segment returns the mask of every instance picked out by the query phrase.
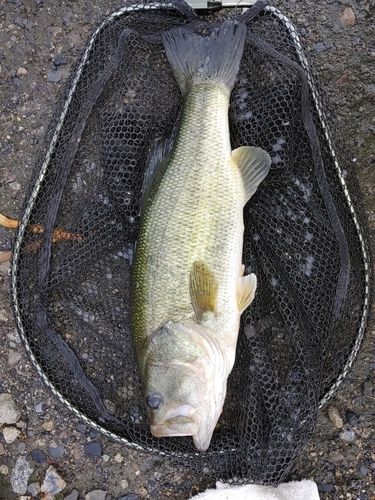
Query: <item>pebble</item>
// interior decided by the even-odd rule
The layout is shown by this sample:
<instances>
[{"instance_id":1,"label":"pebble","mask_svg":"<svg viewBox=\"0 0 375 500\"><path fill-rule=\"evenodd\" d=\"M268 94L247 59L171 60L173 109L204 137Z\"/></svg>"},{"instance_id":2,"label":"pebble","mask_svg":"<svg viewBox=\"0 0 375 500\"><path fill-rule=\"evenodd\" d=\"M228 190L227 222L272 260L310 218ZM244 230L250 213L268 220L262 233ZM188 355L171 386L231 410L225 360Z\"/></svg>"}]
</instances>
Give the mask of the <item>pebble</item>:
<instances>
[{"instance_id":1,"label":"pebble","mask_svg":"<svg viewBox=\"0 0 375 500\"><path fill-rule=\"evenodd\" d=\"M57 83L60 82L60 81L62 77L62 73L60 70L56 70L51 68L47 70L47 77L48 81Z\"/></svg>"},{"instance_id":2,"label":"pebble","mask_svg":"<svg viewBox=\"0 0 375 500\"><path fill-rule=\"evenodd\" d=\"M64 497L64 500L77 500L79 496L79 494L77 490L72 490L72 491L69 495Z\"/></svg>"},{"instance_id":3,"label":"pebble","mask_svg":"<svg viewBox=\"0 0 375 500\"><path fill-rule=\"evenodd\" d=\"M8 359L8 364L11 366L13 366L17 364L22 358L22 354L11 349L9 350Z\"/></svg>"},{"instance_id":4,"label":"pebble","mask_svg":"<svg viewBox=\"0 0 375 500\"><path fill-rule=\"evenodd\" d=\"M315 51L319 53L324 51L328 49L327 48L326 45L322 42L317 42L319 43L315 44L315 48L314 46Z\"/></svg>"},{"instance_id":5,"label":"pebble","mask_svg":"<svg viewBox=\"0 0 375 500\"><path fill-rule=\"evenodd\" d=\"M366 380L363 385L363 390L365 395L370 396L374 395L373 394L373 382L370 380Z\"/></svg>"},{"instance_id":6,"label":"pebble","mask_svg":"<svg viewBox=\"0 0 375 500\"><path fill-rule=\"evenodd\" d=\"M23 495L27 493L28 480L34 469L30 465L28 461L22 456L18 457L15 465L11 473L10 480L13 491L18 494Z\"/></svg>"},{"instance_id":7,"label":"pebble","mask_svg":"<svg viewBox=\"0 0 375 500\"><path fill-rule=\"evenodd\" d=\"M45 431L50 432L54 429L54 422L51 420L44 422L42 426Z\"/></svg>"},{"instance_id":8,"label":"pebble","mask_svg":"<svg viewBox=\"0 0 375 500\"><path fill-rule=\"evenodd\" d=\"M33 460L38 463L44 463L46 460L46 456L44 452L40 450L36 449L32 451L31 452L30 454Z\"/></svg>"},{"instance_id":9,"label":"pebble","mask_svg":"<svg viewBox=\"0 0 375 500\"><path fill-rule=\"evenodd\" d=\"M340 439L344 440L349 442L354 440L355 439L355 435L354 431L350 429L345 429L347 430L343 430L339 435Z\"/></svg>"},{"instance_id":10,"label":"pebble","mask_svg":"<svg viewBox=\"0 0 375 500\"><path fill-rule=\"evenodd\" d=\"M8 320L7 313L6 315L6 310L4 309L0 309L0 321L5 322L9 321Z\"/></svg>"},{"instance_id":11,"label":"pebble","mask_svg":"<svg viewBox=\"0 0 375 500\"><path fill-rule=\"evenodd\" d=\"M114 461L118 463L122 463L124 461L124 457L119 453L117 453L114 458Z\"/></svg>"},{"instance_id":12,"label":"pebble","mask_svg":"<svg viewBox=\"0 0 375 500\"><path fill-rule=\"evenodd\" d=\"M18 444L18 448L17 448L19 453L24 453L26 449L26 445L23 441Z\"/></svg>"},{"instance_id":13,"label":"pebble","mask_svg":"<svg viewBox=\"0 0 375 500\"><path fill-rule=\"evenodd\" d=\"M336 428L342 428L343 426L343 420L337 407L333 406L330 406L328 409L328 415L331 421Z\"/></svg>"},{"instance_id":14,"label":"pebble","mask_svg":"<svg viewBox=\"0 0 375 500\"><path fill-rule=\"evenodd\" d=\"M2 430L3 436L6 443L9 444L13 442L18 438L21 433L20 430L19 430L14 427L4 427Z\"/></svg>"},{"instance_id":15,"label":"pebble","mask_svg":"<svg viewBox=\"0 0 375 500\"><path fill-rule=\"evenodd\" d=\"M350 7L346 7L343 12L343 13L340 18L340 21L346 26L352 26L355 24L356 20L355 14L352 8Z\"/></svg>"},{"instance_id":16,"label":"pebble","mask_svg":"<svg viewBox=\"0 0 375 500\"><path fill-rule=\"evenodd\" d=\"M1 465L0 468L0 473L3 475L7 475L9 472L9 470L7 466L5 465Z\"/></svg>"},{"instance_id":17,"label":"pebble","mask_svg":"<svg viewBox=\"0 0 375 500\"><path fill-rule=\"evenodd\" d=\"M8 185L12 191L16 193L17 192L21 189L21 184L18 182L12 182L8 184Z\"/></svg>"},{"instance_id":18,"label":"pebble","mask_svg":"<svg viewBox=\"0 0 375 500\"><path fill-rule=\"evenodd\" d=\"M55 495L60 492L66 487L66 483L52 466L47 469L45 478L43 483L41 487L41 491L45 493Z\"/></svg>"},{"instance_id":19,"label":"pebble","mask_svg":"<svg viewBox=\"0 0 375 500\"><path fill-rule=\"evenodd\" d=\"M61 458L63 455L65 451L65 447L62 445L58 445L56 446L52 446L48 448L48 454L53 458Z\"/></svg>"},{"instance_id":20,"label":"pebble","mask_svg":"<svg viewBox=\"0 0 375 500\"><path fill-rule=\"evenodd\" d=\"M104 490L92 490L92 491L87 493L85 496L85 500L105 500L107 492Z\"/></svg>"},{"instance_id":21,"label":"pebble","mask_svg":"<svg viewBox=\"0 0 375 500\"><path fill-rule=\"evenodd\" d=\"M33 482L28 485L27 492L31 494L32 497L34 497L38 495L40 491L40 484L37 482Z\"/></svg>"},{"instance_id":22,"label":"pebble","mask_svg":"<svg viewBox=\"0 0 375 500\"><path fill-rule=\"evenodd\" d=\"M28 74L28 73L27 69L23 67L19 67L16 73L17 76L23 76Z\"/></svg>"},{"instance_id":23,"label":"pebble","mask_svg":"<svg viewBox=\"0 0 375 500\"><path fill-rule=\"evenodd\" d=\"M138 496L134 493L129 493L131 494L128 494L119 498L118 500L138 500Z\"/></svg>"},{"instance_id":24,"label":"pebble","mask_svg":"<svg viewBox=\"0 0 375 500\"><path fill-rule=\"evenodd\" d=\"M18 406L11 395L7 393L2 393L0 396L0 424L11 424L15 423L19 420L21 416L21 412L18 407Z\"/></svg>"},{"instance_id":25,"label":"pebble","mask_svg":"<svg viewBox=\"0 0 375 500\"><path fill-rule=\"evenodd\" d=\"M61 55L56 56L53 62L55 66L65 65L67 64L67 60L66 60L65 56Z\"/></svg>"},{"instance_id":26,"label":"pebble","mask_svg":"<svg viewBox=\"0 0 375 500\"><path fill-rule=\"evenodd\" d=\"M100 443L96 442L91 442L91 443L84 445L84 452L89 455L99 457L103 456L102 455L102 446Z\"/></svg>"},{"instance_id":27,"label":"pebble","mask_svg":"<svg viewBox=\"0 0 375 500\"><path fill-rule=\"evenodd\" d=\"M318 491L321 492L330 492L334 489L334 485L329 483L318 484Z\"/></svg>"},{"instance_id":28,"label":"pebble","mask_svg":"<svg viewBox=\"0 0 375 500\"><path fill-rule=\"evenodd\" d=\"M5 449L2 443L0 443L0 455L3 455L5 453Z\"/></svg>"},{"instance_id":29,"label":"pebble","mask_svg":"<svg viewBox=\"0 0 375 500\"><path fill-rule=\"evenodd\" d=\"M36 413L42 413L43 411L43 403L41 402L39 403L35 405L34 404L34 409Z\"/></svg>"},{"instance_id":30,"label":"pebble","mask_svg":"<svg viewBox=\"0 0 375 500\"><path fill-rule=\"evenodd\" d=\"M87 426L83 424L79 424L76 428L77 432L79 432L81 434L85 434L87 427Z\"/></svg>"},{"instance_id":31,"label":"pebble","mask_svg":"<svg viewBox=\"0 0 375 500\"><path fill-rule=\"evenodd\" d=\"M120 483L121 488L123 489L127 489L129 486L129 484L127 480L121 480Z\"/></svg>"},{"instance_id":32,"label":"pebble","mask_svg":"<svg viewBox=\"0 0 375 500\"><path fill-rule=\"evenodd\" d=\"M348 424L353 426L358 424L358 417L353 411L349 410L347 410L345 415L346 419L346 421Z\"/></svg>"}]
</instances>

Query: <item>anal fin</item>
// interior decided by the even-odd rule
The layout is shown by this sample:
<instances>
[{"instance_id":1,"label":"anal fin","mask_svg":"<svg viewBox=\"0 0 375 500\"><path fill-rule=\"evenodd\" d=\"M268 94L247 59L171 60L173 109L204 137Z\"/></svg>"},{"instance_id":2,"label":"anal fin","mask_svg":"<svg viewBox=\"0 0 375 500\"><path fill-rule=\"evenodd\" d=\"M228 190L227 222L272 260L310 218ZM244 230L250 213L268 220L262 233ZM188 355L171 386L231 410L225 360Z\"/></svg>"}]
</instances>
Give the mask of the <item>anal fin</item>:
<instances>
[{"instance_id":1,"label":"anal fin","mask_svg":"<svg viewBox=\"0 0 375 500\"><path fill-rule=\"evenodd\" d=\"M192 266L190 277L190 295L193 308L198 321L199 323L201 321L204 313L210 311L216 315L216 310L218 290L218 282L217 278L211 269L202 261L195 261Z\"/></svg>"},{"instance_id":2,"label":"anal fin","mask_svg":"<svg viewBox=\"0 0 375 500\"><path fill-rule=\"evenodd\" d=\"M237 283L237 303L239 312L242 313L250 304L254 298L257 284L257 280L255 274L250 274L245 276L238 278Z\"/></svg>"}]
</instances>

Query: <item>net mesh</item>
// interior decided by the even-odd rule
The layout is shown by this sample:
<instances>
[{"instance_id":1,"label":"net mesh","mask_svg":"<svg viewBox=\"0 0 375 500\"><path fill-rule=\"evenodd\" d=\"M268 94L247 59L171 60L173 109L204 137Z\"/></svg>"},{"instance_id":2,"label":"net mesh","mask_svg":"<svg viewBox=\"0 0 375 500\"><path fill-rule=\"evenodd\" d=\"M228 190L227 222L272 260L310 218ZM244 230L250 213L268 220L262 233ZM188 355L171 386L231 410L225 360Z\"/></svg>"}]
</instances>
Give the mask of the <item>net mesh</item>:
<instances>
[{"instance_id":1,"label":"net mesh","mask_svg":"<svg viewBox=\"0 0 375 500\"><path fill-rule=\"evenodd\" d=\"M139 222L139 201L148 152L155 138L170 137L183 102L178 86L173 77L161 43L160 34L176 26L186 25L200 35L207 35L226 18L240 17L237 11L223 11L208 17L198 17L181 1L164 4L146 3L116 11L94 32L56 110L30 188L15 245L12 272L12 298L17 324L31 359L48 386L77 413L110 436L136 448L161 454L215 478L277 485L286 477L300 451L313 434L318 409L330 396L351 366L364 332L369 304L369 260L362 228L358 187L350 164L344 154L334 114L290 23L277 10L259 3L241 15L249 31L240 70L231 97L229 115L232 149L245 145L261 146L272 156L272 170L244 211L245 228L243 258L247 272L255 272L258 278L257 298L242 316L235 366L229 378L225 405L208 450L198 454L190 438L154 438L150 433L131 339L129 295L130 271Z\"/></svg>"}]
</instances>

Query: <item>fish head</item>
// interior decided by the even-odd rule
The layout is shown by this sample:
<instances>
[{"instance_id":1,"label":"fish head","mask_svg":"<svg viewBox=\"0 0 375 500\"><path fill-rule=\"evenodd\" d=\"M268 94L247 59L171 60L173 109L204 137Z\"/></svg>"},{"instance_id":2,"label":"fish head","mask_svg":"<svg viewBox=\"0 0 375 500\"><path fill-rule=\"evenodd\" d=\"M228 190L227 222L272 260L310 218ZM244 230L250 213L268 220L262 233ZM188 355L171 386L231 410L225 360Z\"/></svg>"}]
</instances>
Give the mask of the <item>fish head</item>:
<instances>
[{"instance_id":1,"label":"fish head","mask_svg":"<svg viewBox=\"0 0 375 500\"><path fill-rule=\"evenodd\" d=\"M215 427L221 413L225 397L228 372L226 360L220 347L214 338L214 334L203 327L191 321L177 323L170 321L157 330L150 336L143 360L143 382L151 432L155 437L192 436L195 445L199 451L205 451L208 447Z\"/></svg>"}]
</instances>

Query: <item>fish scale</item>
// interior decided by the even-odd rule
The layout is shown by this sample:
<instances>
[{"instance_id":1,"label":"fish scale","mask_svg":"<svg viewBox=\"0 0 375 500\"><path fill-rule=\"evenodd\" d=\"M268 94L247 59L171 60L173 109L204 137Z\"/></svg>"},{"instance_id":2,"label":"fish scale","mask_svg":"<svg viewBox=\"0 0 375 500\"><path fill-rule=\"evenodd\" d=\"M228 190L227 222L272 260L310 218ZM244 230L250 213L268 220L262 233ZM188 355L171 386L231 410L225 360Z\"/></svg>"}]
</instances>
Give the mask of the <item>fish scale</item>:
<instances>
[{"instance_id":1,"label":"fish scale","mask_svg":"<svg viewBox=\"0 0 375 500\"><path fill-rule=\"evenodd\" d=\"M243 183L238 167L232 162L227 119L229 93L208 85L191 90L186 106L186 117L182 123L175 154L171 158L167 174L162 178L152 201L150 200L144 216L144 222L137 244L137 252L140 260L135 262L134 274L138 289L144 290L145 298L135 298L135 302L144 300L153 314L144 316L144 328L147 336L172 314L176 318L193 312L189 291L189 281L191 266L195 260L203 260L219 275L222 285L219 290L218 307L222 314L232 319L233 314L236 280L241 271L239 262L242 254L241 234L243 230L242 215L245 198ZM200 157L191 159L192 144L196 144ZM194 111L201 109L211 110L202 118ZM200 132L197 144L196 131Z\"/></svg>"}]
</instances>

